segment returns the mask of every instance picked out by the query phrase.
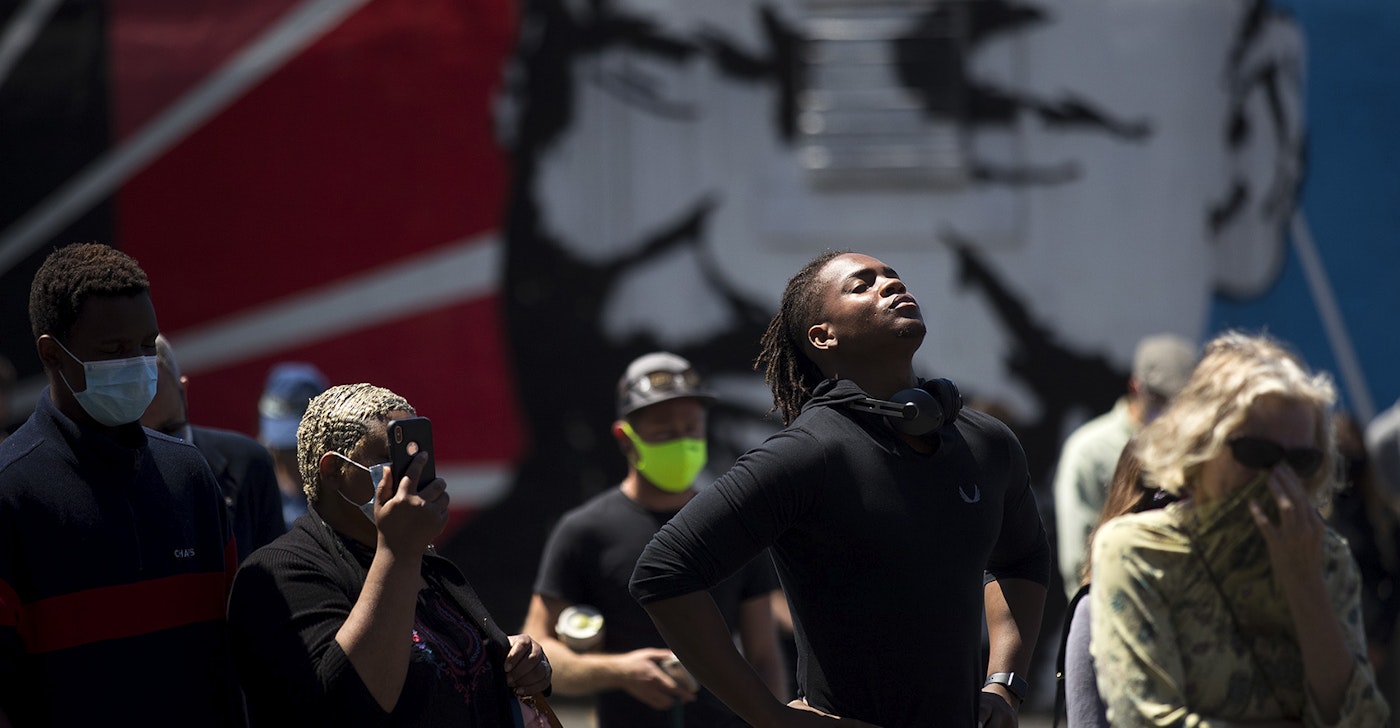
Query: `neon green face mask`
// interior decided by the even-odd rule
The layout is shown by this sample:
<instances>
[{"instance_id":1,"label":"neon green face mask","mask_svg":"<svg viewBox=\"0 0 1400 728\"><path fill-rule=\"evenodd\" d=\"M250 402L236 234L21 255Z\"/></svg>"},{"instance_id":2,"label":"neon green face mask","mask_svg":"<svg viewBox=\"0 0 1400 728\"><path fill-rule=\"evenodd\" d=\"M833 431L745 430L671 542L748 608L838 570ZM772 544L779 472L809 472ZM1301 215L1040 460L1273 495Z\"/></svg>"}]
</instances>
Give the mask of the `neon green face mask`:
<instances>
[{"instance_id":1,"label":"neon green face mask","mask_svg":"<svg viewBox=\"0 0 1400 728\"><path fill-rule=\"evenodd\" d=\"M647 480L658 488L669 493L679 493L689 489L707 461L707 443L704 439L680 438L657 444L649 444L642 440L627 422L623 420L621 427L636 449L637 453L635 467Z\"/></svg>"}]
</instances>

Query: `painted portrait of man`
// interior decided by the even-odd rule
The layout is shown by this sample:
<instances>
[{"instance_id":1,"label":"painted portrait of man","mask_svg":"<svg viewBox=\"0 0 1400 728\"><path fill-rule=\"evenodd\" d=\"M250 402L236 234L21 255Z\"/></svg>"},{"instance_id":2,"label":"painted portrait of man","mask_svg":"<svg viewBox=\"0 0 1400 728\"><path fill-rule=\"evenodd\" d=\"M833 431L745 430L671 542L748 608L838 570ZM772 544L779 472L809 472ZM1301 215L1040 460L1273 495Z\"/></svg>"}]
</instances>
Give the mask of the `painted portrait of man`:
<instances>
[{"instance_id":1,"label":"painted portrait of man","mask_svg":"<svg viewBox=\"0 0 1400 728\"><path fill-rule=\"evenodd\" d=\"M1254 0L1136 4L1119 0L1052 0L1045 2L679 2L534 0L524 3L516 54L506 76L499 117L501 140L511 154L513 182L505 228L504 313L516 362L561 361L559 376L520 382L533 449L518 472L511 501L567 503L611 484L605 430L612 372L641 352L661 348L679 352L726 390L731 419L719 412L711 446L734 457L761 436L752 423L771 406L750 364L787 275L820 248L858 249L895 264L925 310L930 329L917 361L922 376L951 376L969 396L1003 404L1025 443L1035 478L1043 477L1065 432L1121 394L1132 346L1145 333L1167 330L1199 337L1214 294L1248 297L1268 287L1279 269L1303 161L1301 39L1291 19ZM486 513L480 538L490 538L493 514Z\"/></svg>"}]
</instances>

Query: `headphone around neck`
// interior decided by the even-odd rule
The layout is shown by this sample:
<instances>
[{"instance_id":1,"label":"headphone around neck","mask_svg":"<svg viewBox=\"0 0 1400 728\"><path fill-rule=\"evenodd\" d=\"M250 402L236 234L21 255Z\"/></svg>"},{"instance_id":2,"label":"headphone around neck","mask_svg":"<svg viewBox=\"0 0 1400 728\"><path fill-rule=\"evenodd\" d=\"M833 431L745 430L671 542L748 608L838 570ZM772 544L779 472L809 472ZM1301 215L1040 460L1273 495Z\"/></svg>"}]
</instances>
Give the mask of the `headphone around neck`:
<instances>
[{"instance_id":1,"label":"headphone around neck","mask_svg":"<svg viewBox=\"0 0 1400 728\"><path fill-rule=\"evenodd\" d=\"M947 378L922 380L917 387L906 389L896 393L891 400L882 400L868 397L853 401L848 405L853 409L878 414L889 418L891 425L899 432L910 435L919 436L934 432L955 419L962 406L962 397L955 384Z\"/></svg>"}]
</instances>

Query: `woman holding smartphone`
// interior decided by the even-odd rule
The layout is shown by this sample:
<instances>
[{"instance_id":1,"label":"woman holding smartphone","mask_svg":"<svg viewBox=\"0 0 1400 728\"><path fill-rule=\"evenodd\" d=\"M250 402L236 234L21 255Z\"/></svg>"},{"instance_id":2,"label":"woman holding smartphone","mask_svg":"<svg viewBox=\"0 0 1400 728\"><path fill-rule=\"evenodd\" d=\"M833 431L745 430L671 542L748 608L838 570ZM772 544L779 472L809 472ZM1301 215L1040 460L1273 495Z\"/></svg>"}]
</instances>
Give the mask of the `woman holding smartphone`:
<instances>
[{"instance_id":1,"label":"woman holding smartphone","mask_svg":"<svg viewBox=\"0 0 1400 728\"><path fill-rule=\"evenodd\" d=\"M444 480L434 479L419 488L419 478L432 455L425 450L414 455L400 478L391 475L388 422L417 414L408 402L391 391L365 383L333 387L311 401L298 431L297 455L310 507L285 535L251 555L237 573L228 605L233 652L253 725L426 725L493 726L532 725L540 720L530 701L550 686L551 670L540 646L527 635L505 636L455 565L433 553L431 543L447 523L448 503Z\"/></svg>"}]
</instances>

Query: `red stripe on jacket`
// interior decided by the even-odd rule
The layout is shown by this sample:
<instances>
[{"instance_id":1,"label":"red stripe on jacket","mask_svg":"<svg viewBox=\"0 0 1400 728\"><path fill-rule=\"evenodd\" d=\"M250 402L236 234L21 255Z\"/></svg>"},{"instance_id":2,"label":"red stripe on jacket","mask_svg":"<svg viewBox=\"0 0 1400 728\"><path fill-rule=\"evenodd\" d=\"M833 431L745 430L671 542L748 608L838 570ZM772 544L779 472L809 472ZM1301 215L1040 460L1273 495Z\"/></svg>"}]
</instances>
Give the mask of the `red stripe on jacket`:
<instances>
[{"instance_id":1,"label":"red stripe on jacket","mask_svg":"<svg viewBox=\"0 0 1400 728\"><path fill-rule=\"evenodd\" d=\"M22 607L19 616L19 632L27 652L34 654L50 652L115 639L137 636L202 622L223 621L225 614L226 575L222 572L205 572L174 576L115 586L96 588L40 600Z\"/></svg>"}]
</instances>

